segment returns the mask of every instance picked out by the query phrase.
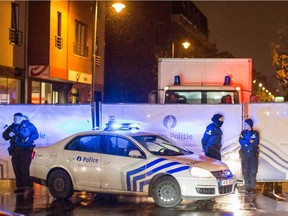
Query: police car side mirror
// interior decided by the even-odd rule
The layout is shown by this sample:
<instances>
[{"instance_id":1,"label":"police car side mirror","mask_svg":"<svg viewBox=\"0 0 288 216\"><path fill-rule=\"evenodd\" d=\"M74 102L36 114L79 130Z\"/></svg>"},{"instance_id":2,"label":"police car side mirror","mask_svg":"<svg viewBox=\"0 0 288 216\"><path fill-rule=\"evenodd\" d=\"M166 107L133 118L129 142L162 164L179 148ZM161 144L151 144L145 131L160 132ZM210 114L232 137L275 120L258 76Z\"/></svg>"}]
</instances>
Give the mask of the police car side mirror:
<instances>
[{"instance_id":1,"label":"police car side mirror","mask_svg":"<svg viewBox=\"0 0 288 216\"><path fill-rule=\"evenodd\" d=\"M139 158L143 158L143 157L139 150L131 150L129 153L129 157Z\"/></svg>"}]
</instances>

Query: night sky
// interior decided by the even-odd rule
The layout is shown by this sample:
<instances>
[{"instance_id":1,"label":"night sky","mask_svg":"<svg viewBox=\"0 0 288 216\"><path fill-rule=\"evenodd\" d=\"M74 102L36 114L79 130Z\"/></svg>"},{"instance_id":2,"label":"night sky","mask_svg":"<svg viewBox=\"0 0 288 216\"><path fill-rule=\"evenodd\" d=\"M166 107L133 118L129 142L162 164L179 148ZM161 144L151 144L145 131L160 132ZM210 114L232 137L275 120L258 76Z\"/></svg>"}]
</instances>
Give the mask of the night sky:
<instances>
[{"instance_id":1,"label":"night sky","mask_svg":"<svg viewBox=\"0 0 288 216\"><path fill-rule=\"evenodd\" d=\"M197 1L193 1L196 5L208 19L208 28L210 32L209 40L217 45L218 51L228 51L232 53L234 57L248 57L253 59L253 67L259 72L266 76L267 79L271 79L275 71L275 67L272 66L272 59L271 44L277 39L277 32L288 24L288 1L220 1ZM275 82L274 86L278 86L278 82Z\"/></svg>"}]
</instances>

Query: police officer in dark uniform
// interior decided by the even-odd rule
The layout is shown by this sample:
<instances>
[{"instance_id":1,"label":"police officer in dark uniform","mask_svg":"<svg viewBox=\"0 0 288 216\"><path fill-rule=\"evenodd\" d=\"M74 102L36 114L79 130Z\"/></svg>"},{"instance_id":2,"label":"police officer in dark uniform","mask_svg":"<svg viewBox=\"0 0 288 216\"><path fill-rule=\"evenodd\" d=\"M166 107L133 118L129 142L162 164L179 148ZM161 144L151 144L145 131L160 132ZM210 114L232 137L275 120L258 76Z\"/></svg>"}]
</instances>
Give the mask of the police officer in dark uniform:
<instances>
[{"instance_id":1,"label":"police officer in dark uniform","mask_svg":"<svg viewBox=\"0 0 288 216\"><path fill-rule=\"evenodd\" d=\"M244 129L241 133L239 138L239 142L241 146L240 152L242 168L242 172L245 182L246 193L253 193L256 183L256 176L258 171L258 167L259 145L259 132L253 129L253 120L249 118L245 120L244 125Z\"/></svg>"},{"instance_id":2,"label":"police officer in dark uniform","mask_svg":"<svg viewBox=\"0 0 288 216\"><path fill-rule=\"evenodd\" d=\"M16 186L15 193L23 193L27 195L34 192L33 187L33 183L30 177L30 172L29 170L32 158L31 158L34 145L34 140L38 139L39 135L37 129L29 120L25 119L22 113L14 113L14 122L4 131L2 135L5 140L10 140L10 146L8 149L9 155L13 156L11 157L14 172L16 179Z\"/></svg>"},{"instance_id":3,"label":"police officer in dark uniform","mask_svg":"<svg viewBox=\"0 0 288 216\"><path fill-rule=\"evenodd\" d=\"M222 126L223 122L223 115L219 114L215 114L211 119L213 123L209 124L207 127L202 139L202 144L203 152L204 150L206 156L219 160L221 160L221 153L220 151L222 146L221 141L222 143L222 131L220 127Z\"/></svg>"}]
</instances>

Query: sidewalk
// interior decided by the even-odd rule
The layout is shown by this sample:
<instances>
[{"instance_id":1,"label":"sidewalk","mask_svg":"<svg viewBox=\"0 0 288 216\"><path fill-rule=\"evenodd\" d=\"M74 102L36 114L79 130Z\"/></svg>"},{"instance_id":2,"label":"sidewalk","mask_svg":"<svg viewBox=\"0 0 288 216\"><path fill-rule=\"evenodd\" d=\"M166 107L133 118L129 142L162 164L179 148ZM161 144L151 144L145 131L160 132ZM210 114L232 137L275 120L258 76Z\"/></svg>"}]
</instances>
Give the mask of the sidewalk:
<instances>
[{"instance_id":1,"label":"sidewalk","mask_svg":"<svg viewBox=\"0 0 288 216\"><path fill-rule=\"evenodd\" d=\"M274 200L279 201L286 203L288 203L288 182L257 182L254 192L255 195L260 194L264 197L266 197ZM239 194L245 194L245 186L243 181L237 181L237 190Z\"/></svg>"}]
</instances>

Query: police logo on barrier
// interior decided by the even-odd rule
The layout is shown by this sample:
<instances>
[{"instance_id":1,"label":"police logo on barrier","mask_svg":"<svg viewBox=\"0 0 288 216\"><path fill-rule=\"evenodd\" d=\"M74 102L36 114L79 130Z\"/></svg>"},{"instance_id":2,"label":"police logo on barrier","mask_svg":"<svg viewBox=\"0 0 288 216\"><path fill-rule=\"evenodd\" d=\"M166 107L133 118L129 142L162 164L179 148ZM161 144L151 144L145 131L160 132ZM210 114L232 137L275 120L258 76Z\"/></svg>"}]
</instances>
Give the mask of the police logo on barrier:
<instances>
[{"instance_id":1,"label":"police logo on barrier","mask_svg":"<svg viewBox=\"0 0 288 216\"><path fill-rule=\"evenodd\" d=\"M172 115L167 115L163 120L163 125L168 129L172 129L176 126L177 122L176 117Z\"/></svg>"},{"instance_id":2,"label":"police logo on barrier","mask_svg":"<svg viewBox=\"0 0 288 216\"><path fill-rule=\"evenodd\" d=\"M82 159L81 155L80 157L79 155L76 159L77 161L81 161Z\"/></svg>"}]
</instances>

